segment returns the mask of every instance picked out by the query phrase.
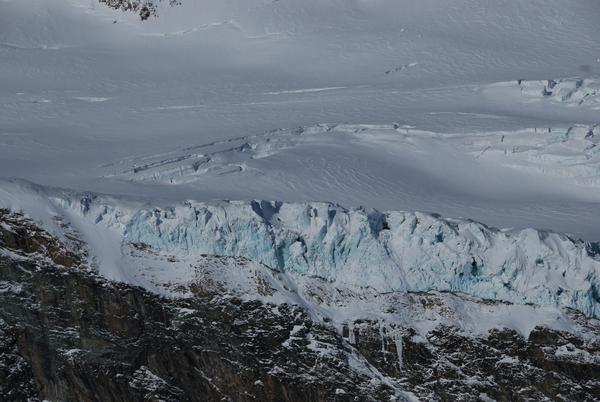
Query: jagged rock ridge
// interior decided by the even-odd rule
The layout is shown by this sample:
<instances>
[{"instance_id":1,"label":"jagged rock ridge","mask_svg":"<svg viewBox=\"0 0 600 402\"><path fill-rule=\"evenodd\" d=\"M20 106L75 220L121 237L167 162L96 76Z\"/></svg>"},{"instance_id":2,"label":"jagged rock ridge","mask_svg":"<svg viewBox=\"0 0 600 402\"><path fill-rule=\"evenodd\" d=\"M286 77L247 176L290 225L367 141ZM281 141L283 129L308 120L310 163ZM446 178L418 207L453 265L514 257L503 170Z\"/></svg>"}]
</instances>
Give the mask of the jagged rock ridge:
<instances>
[{"instance_id":1,"label":"jagged rock ridge","mask_svg":"<svg viewBox=\"0 0 600 402\"><path fill-rule=\"evenodd\" d=\"M125 11L130 11L137 12L142 20L146 20L151 17L156 17L158 14L157 4L163 1L163 0L97 0L102 4L115 9L119 9ZM179 0L164 0L169 2L167 3L172 6L181 4Z\"/></svg>"}]
</instances>

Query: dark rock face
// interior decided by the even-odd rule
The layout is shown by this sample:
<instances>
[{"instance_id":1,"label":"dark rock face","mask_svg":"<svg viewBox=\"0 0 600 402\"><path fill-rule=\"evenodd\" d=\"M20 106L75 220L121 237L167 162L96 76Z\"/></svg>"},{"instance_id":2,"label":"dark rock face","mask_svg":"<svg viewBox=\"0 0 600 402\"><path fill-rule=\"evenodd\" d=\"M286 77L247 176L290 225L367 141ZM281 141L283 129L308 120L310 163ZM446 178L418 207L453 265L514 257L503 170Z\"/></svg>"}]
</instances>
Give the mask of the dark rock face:
<instances>
[{"instance_id":1,"label":"dark rock face","mask_svg":"<svg viewBox=\"0 0 600 402\"><path fill-rule=\"evenodd\" d=\"M20 285L0 294L3 338L1 352L6 361L0 370L0 392L7 398L17 400L24 396L51 400L80 401L156 400L177 401L236 400L291 401L352 400L352 396L365 395L366 400L388 399L395 392L382 384L371 384L371 377L354 372L346 360L350 350L339 335L329 328L313 323L299 307L286 305L278 306L220 298L173 301L165 300L139 289L108 283L87 273L77 272L66 273L59 267L37 268L34 264L3 259L0 263L0 279ZM336 390L343 388L346 396L336 395ZM317 345L319 349L309 347L309 343ZM289 338L294 329L297 336ZM10 367L20 368L15 373Z\"/></svg>"},{"instance_id":2,"label":"dark rock face","mask_svg":"<svg viewBox=\"0 0 600 402\"><path fill-rule=\"evenodd\" d=\"M496 401L528 401L547 400L591 401L600 399L600 336L590 342L585 342L573 334L537 327L526 339L512 330L492 330L486 338L474 338L460 333L452 327L439 327L429 333L427 339L418 339L412 330L400 328L382 331L381 324L376 322L355 323L353 344L370 362L387 375L402 379L404 385L426 400L467 401L476 400L484 395Z\"/></svg>"},{"instance_id":3,"label":"dark rock face","mask_svg":"<svg viewBox=\"0 0 600 402\"><path fill-rule=\"evenodd\" d=\"M339 331L326 323L315 323L301 307L240 300L223 293L210 293L184 300L167 300L139 288L108 282L81 265L81 257L21 216L4 211L0 219L0 295L0 399L8 401L38 400L67 401L218 401L334 401L405 400L405 390L425 400L464 401L495 399L501 401L568 400L600 400L600 329L591 327L597 337L588 339L569 333L537 328L526 339L512 330L493 330L484 337L474 337L450 327L438 327L423 337L410 328L395 327L375 320L350 322ZM590 325L591 320L578 316L579 320Z\"/></svg>"},{"instance_id":4,"label":"dark rock face","mask_svg":"<svg viewBox=\"0 0 600 402\"><path fill-rule=\"evenodd\" d=\"M364 366L366 374L356 371L347 360L353 351L332 328L315 323L297 306L263 304L214 295L185 300L166 300L138 288L108 282L90 272L72 265L68 268L44 257L58 255L50 239L59 242L18 215L4 213L4 231L0 239L3 249L15 254L0 256L0 392L3 400L118 401L150 400L183 401L227 400L298 401L353 400L356 395L365 400L389 400L397 391L367 374L371 366L364 360L356 364ZM63 256L57 261L78 261Z\"/></svg>"},{"instance_id":5,"label":"dark rock face","mask_svg":"<svg viewBox=\"0 0 600 402\"><path fill-rule=\"evenodd\" d=\"M58 265L66 267L73 267L81 264L80 256L69 250L60 242L55 238L29 221L21 213L13 213L5 209L0 209L0 246L26 256L34 255L38 257L46 258ZM78 239L74 238L68 239L77 245L81 245Z\"/></svg>"},{"instance_id":6,"label":"dark rock face","mask_svg":"<svg viewBox=\"0 0 600 402\"><path fill-rule=\"evenodd\" d=\"M137 12L142 20L147 20L148 18L157 16L157 3L158 3L164 0L97 0L101 3L111 8L118 9L125 11L130 11ZM172 6L180 4L180 0L168 0L170 6Z\"/></svg>"}]
</instances>

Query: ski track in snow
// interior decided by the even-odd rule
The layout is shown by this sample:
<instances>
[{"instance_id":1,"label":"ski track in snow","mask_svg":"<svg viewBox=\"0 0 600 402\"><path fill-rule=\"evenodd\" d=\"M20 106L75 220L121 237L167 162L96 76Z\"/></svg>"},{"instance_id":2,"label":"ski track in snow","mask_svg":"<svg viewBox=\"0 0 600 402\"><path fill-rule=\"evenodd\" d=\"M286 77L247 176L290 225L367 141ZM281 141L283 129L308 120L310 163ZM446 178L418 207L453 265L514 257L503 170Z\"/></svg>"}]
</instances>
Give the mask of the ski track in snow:
<instances>
[{"instance_id":1,"label":"ski track in snow","mask_svg":"<svg viewBox=\"0 0 600 402\"><path fill-rule=\"evenodd\" d=\"M112 98L96 97L87 96L85 97L76 97L73 99L79 100L84 102L95 103L105 102L111 99Z\"/></svg>"},{"instance_id":2,"label":"ski track in snow","mask_svg":"<svg viewBox=\"0 0 600 402\"><path fill-rule=\"evenodd\" d=\"M310 88L306 89L290 90L274 92L266 92L265 95L274 95L291 94L295 94L312 93L319 92L332 91L341 89L345 89L347 87L328 87L324 88Z\"/></svg>"}]
</instances>

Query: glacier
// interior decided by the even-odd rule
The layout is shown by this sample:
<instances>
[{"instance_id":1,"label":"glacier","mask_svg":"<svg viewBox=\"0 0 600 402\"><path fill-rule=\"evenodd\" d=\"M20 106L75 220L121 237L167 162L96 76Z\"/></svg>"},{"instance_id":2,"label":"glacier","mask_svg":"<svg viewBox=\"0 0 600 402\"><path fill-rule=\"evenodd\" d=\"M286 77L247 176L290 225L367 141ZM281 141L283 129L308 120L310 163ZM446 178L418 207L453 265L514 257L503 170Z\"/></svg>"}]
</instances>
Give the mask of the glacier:
<instances>
[{"instance_id":1,"label":"glacier","mask_svg":"<svg viewBox=\"0 0 600 402\"><path fill-rule=\"evenodd\" d=\"M543 0L490 2L423 0L0 0L0 256L8 269L0 282L4 320L18 310L10 327L40 333L19 346L25 357L50 362L60 385L62 361L67 367L105 350L103 339L143 357L130 372L132 380L150 389L157 379L178 379L177 370L158 370L143 338L95 337L90 344L84 321L101 317L133 327L167 329L169 349L178 335L188 336L188 324L220 334L244 330L247 311L234 306L248 303L257 321L255 340L268 332L277 334L264 350L269 357L280 354L294 366L302 356L287 353L299 345L322 357L338 349L341 363L360 373L367 367L353 357L378 352L373 361L394 364L370 378L414 388L416 398L431 399L417 387L449 390L456 386L474 391L465 399L499 398L535 398L527 388L550 388L546 375L553 375L551 398L580 394L580 387L597 390L600 280L600 30L597 1ZM61 279L94 278L84 287L90 314L80 315L60 287L33 278ZM168 319L146 320L145 305L129 309L134 298L182 308ZM198 311L205 303L231 306L231 319ZM326 327L337 347L323 346L308 326ZM302 327L292 324L276 310L307 314ZM228 336L216 339L246 356L250 350ZM19 247L41 233L54 246ZM205 345L202 336L186 345L186 355ZM60 262L52 252L76 256L76 263ZM201 375L214 386L230 375ZM72 319L52 322L52 313L65 311ZM431 361L421 367L421 352L434 351ZM341 385L334 398L352 398ZM571 333L548 343L554 331ZM62 332L68 335L59 350L55 341ZM76 368L91 378L85 364ZM29 354L31 344L41 353Z\"/></svg>"},{"instance_id":2,"label":"glacier","mask_svg":"<svg viewBox=\"0 0 600 402\"><path fill-rule=\"evenodd\" d=\"M164 205L94 194L80 194L62 190L54 190L13 181L2 184L11 191L0 193L0 207L21 210L53 231L64 230L54 224L58 219L73 228L90 247L89 253L96 258L97 270L107 277L135 283L133 260L125 258L133 245L141 245L191 262L207 255L242 257L284 273L319 278L332 283L371 290L379 293L426 291L457 292L482 298L525 304L574 308L591 317L600 317L600 245L549 231L496 229L471 220L447 219L435 214L395 211L381 212L374 209L357 208L349 209L332 203L288 203L268 201L230 201L200 202L188 200L182 203ZM170 265L165 265L164 280L172 280L169 274ZM125 274L115 277L116 270ZM141 270L153 268L142 265Z\"/></svg>"}]
</instances>

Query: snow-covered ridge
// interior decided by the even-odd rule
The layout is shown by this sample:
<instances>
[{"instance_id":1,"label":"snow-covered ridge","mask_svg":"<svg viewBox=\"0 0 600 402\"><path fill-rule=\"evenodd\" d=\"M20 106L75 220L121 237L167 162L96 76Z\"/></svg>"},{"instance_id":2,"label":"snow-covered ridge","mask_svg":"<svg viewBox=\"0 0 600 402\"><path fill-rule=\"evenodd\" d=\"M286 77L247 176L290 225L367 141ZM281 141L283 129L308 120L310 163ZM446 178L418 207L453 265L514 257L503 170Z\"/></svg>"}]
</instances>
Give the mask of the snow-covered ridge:
<instances>
[{"instance_id":1,"label":"snow-covered ridge","mask_svg":"<svg viewBox=\"0 0 600 402\"><path fill-rule=\"evenodd\" d=\"M375 210L349 209L327 203L231 202L205 203L189 201L173 206L162 207L98 196L25 189L21 185L3 184L4 192L0 193L0 206L24 210L37 220L51 221L50 215L61 215L86 241L101 273L111 278L149 285L132 274L152 265L146 263L136 268L130 266L134 260L128 257L132 244L143 245L188 263L203 254L243 257L285 273L314 276L345 286L366 287L382 293L396 291L454 291L495 300L575 308L593 317L600 314L600 263L597 259L598 245L574 240L564 235L530 229L521 231L497 230L472 221L444 219L434 215L399 211L381 212ZM160 281L172 281L169 274L170 264L161 264Z\"/></svg>"},{"instance_id":2,"label":"snow-covered ridge","mask_svg":"<svg viewBox=\"0 0 600 402\"><path fill-rule=\"evenodd\" d=\"M484 88L483 93L492 97L500 97L500 96L512 98L517 94L522 98L529 102L549 101L554 103L558 103L573 107L578 106L588 106L595 110L600 110L600 80L590 78L585 79L567 79L545 80L520 80L508 82L504 82L490 85Z\"/></svg>"},{"instance_id":3,"label":"snow-covered ridge","mask_svg":"<svg viewBox=\"0 0 600 402\"><path fill-rule=\"evenodd\" d=\"M484 159L497 163L503 166L531 172L541 173L549 176L567 178L577 185L595 187L600 186L600 149L598 145L600 141L600 125L575 125L565 128L539 127L526 129L513 132L498 132L467 136L461 136L469 153L477 158Z\"/></svg>"}]
</instances>

